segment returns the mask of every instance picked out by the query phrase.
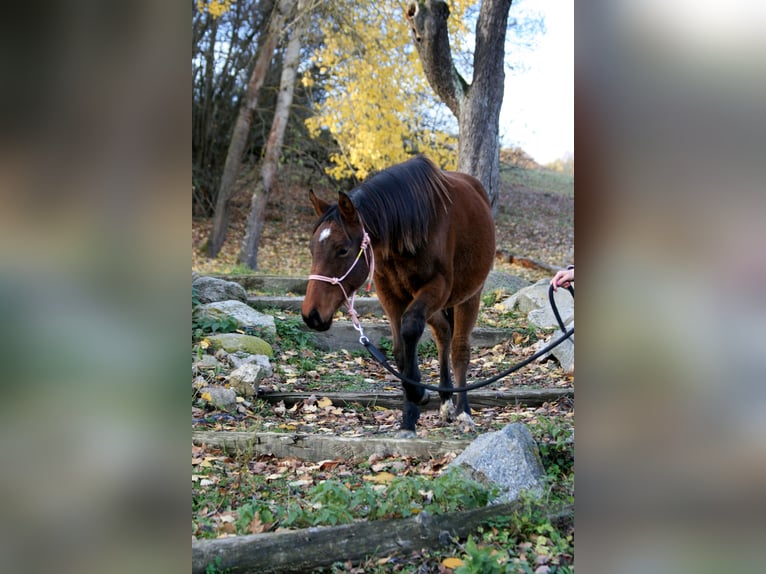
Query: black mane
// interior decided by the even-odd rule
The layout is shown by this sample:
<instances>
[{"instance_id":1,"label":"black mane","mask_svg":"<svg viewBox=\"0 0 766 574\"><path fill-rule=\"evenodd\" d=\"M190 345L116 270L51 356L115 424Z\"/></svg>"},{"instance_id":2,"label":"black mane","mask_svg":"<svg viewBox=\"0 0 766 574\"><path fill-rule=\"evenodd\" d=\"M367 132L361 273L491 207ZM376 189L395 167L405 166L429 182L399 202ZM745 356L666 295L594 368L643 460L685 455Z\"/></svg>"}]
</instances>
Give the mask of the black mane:
<instances>
[{"instance_id":1,"label":"black mane","mask_svg":"<svg viewBox=\"0 0 766 574\"><path fill-rule=\"evenodd\" d=\"M349 194L353 204L359 212L375 246L386 254L390 251L403 254L413 254L424 245L429 235L429 231L439 209L446 209L451 200L446 188L445 175L425 156L419 156L376 173ZM318 222L339 218L337 205L333 205Z\"/></svg>"}]
</instances>

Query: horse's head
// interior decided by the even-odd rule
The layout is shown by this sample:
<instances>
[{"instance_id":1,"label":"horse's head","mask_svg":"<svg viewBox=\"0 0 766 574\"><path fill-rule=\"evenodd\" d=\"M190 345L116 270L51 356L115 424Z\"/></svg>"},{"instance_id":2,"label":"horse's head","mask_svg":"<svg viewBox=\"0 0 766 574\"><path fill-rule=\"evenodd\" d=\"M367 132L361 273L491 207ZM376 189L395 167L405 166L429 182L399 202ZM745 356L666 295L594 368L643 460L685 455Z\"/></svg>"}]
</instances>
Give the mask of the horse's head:
<instances>
[{"instance_id":1,"label":"horse's head","mask_svg":"<svg viewBox=\"0 0 766 574\"><path fill-rule=\"evenodd\" d=\"M312 260L311 272L305 297L301 308L303 320L311 328L322 332L330 328L334 314L342 304L362 286L370 271L367 249L371 253L371 247L363 243L365 232L359 215L349 196L340 191L338 203L332 205L320 199L310 190L309 197L319 218L310 241Z\"/></svg>"}]
</instances>

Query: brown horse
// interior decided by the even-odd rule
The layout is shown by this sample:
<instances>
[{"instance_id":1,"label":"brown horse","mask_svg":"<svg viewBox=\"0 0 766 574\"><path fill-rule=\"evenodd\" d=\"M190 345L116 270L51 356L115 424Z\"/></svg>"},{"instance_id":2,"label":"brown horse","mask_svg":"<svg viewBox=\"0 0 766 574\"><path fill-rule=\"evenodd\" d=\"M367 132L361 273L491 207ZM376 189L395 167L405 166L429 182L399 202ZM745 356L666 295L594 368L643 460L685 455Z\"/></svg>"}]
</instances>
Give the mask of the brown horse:
<instances>
[{"instance_id":1,"label":"brown horse","mask_svg":"<svg viewBox=\"0 0 766 574\"><path fill-rule=\"evenodd\" d=\"M441 387L452 387L450 376L450 353L457 389L465 386L470 355L469 338L479 311L481 291L495 254L495 230L489 202L481 183L470 175L439 170L428 158L420 156L377 173L349 194L340 191L337 204L329 205L310 191L309 196L319 218L311 237L312 269L302 309L303 319L310 328L321 331L329 329L335 313L344 301L353 310L353 295L372 271L377 295L390 321L395 359L400 372L410 380L421 381L416 348L427 323L438 348ZM417 405L427 403L428 395L422 388L403 382L404 398L401 436L413 436L420 412ZM457 419L473 429L467 395L457 392ZM454 421L456 413L449 392L442 392L440 413L443 421Z\"/></svg>"}]
</instances>

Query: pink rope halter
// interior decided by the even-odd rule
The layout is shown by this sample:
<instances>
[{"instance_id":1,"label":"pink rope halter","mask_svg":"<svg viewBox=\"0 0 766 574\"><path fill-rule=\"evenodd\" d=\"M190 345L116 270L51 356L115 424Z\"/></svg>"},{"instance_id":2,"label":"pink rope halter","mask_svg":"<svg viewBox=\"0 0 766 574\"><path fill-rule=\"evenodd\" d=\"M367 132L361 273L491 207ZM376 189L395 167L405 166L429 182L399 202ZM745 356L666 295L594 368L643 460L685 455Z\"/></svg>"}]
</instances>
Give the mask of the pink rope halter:
<instances>
[{"instance_id":1,"label":"pink rope halter","mask_svg":"<svg viewBox=\"0 0 766 574\"><path fill-rule=\"evenodd\" d=\"M353 263L343 276L339 277L331 277L314 274L309 275L308 279L326 282L339 286L344 296L346 306L354 327L360 334L360 342L364 342L365 336L359 320L358 313L354 308L355 292L349 297L342 283L355 267L363 255L368 266L368 282L366 290L368 293L371 288L375 265L374 256L374 252L371 245L371 241L368 233L362 225L363 236L359 251ZM369 258L367 251L369 247Z\"/></svg>"}]
</instances>

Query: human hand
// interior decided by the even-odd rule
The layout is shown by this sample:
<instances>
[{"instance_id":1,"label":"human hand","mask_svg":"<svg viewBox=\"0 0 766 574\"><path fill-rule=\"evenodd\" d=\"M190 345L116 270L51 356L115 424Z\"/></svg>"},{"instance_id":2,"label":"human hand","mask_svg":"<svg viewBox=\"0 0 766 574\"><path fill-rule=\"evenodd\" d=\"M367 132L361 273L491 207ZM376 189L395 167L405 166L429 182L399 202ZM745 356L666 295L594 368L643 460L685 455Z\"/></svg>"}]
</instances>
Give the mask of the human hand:
<instances>
[{"instance_id":1,"label":"human hand","mask_svg":"<svg viewBox=\"0 0 766 574\"><path fill-rule=\"evenodd\" d=\"M553 290L556 291L558 287L568 288L574 280L574 269L572 266L571 268L559 270L554 276L549 283L553 286Z\"/></svg>"}]
</instances>

